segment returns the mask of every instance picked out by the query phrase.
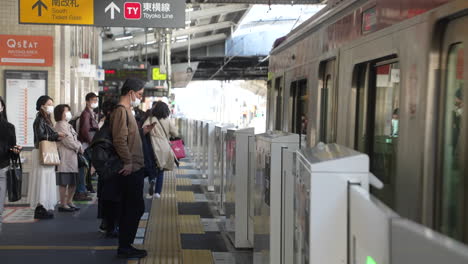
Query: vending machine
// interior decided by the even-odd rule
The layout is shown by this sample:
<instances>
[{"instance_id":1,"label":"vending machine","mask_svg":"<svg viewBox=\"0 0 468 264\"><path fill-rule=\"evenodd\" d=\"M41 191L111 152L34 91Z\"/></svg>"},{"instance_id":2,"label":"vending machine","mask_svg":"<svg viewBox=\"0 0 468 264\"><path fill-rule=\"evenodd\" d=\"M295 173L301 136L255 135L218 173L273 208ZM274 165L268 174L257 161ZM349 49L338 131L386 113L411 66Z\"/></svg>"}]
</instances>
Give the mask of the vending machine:
<instances>
[{"instance_id":1,"label":"vending machine","mask_svg":"<svg viewBox=\"0 0 468 264\"><path fill-rule=\"evenodd\" d=\"M289 150L295 150L299 148L299 135L277 131L256 135L256 165L255 186L253 195L254 199L254 263L262 263L266 264L275 263L280 263L281 255L281 230L282 222L281 218L282 206L282 190L284 181L282 168L285 152Z\"/></svg>"},{"instance_id":2,"label":"vending machine","mask_svg":"<svg viewBox=\"0 0 468 264\"><path fill-rule=\"evenodd\" d=\"M225 229L229 237L236 248L252 248L252 241L248 238L249 231L253 229L253 225L249 227L248 214L250 208L249 199L251 195L249 187L249 178L251 177L249 169L251 166L249 156L250 148L255 146L249 146L249 138L254 137L254 128L245 128L243 129L228 129L226 135L225 141L226 151L226 172L224 182L224 208L226 215Z\"/></svg>"}]
</instances>

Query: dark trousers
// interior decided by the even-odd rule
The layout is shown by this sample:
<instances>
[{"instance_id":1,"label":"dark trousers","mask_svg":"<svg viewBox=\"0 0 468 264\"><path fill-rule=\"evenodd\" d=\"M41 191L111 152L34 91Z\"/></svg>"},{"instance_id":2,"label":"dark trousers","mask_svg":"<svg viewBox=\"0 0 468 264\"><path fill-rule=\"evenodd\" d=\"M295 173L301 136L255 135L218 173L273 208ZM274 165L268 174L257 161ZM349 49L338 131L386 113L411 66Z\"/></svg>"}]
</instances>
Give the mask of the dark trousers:
<instances>
[{"instance_id":1,"label":"dark trousers","mask_svg":"<svg viewBox=\"0 0 468 264\"><path fill-rule=\"evenodd\" d=\"M152 180L155 184L155 190L154 192L158 194L161 194L163 186L164 176L164 171L157 168L156 170L156 174L153 180Z\"/></svg>"},{"instance_id":2,"label":"dark trousers","mask_svg":"<svg viewBox=\"0 0 468 264\"><path fill-rule=\"evenodd\" d=\"M139 224L140 219L144 213L145 207L143 198L144 178L144 172L143 169L135 172L130 175L122 177L122 183L121 187L122 189L120 218L119 229L119 248L129 248L133 242L135 238Z\"/></svg>"}]
</instances>

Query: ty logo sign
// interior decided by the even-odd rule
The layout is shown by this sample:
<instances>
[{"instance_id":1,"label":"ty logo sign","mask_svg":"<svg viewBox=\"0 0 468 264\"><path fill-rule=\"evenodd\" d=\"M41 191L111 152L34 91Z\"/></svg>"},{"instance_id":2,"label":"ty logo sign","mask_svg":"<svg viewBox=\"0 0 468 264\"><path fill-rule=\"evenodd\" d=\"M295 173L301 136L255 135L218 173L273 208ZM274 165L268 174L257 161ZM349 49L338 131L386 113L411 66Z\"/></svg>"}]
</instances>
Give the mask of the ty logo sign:
<instances>
[{"instance_id":1,"label":"ty logo sign","mask_svg":"<svg viewBox=\"0 0 468 264\"><path fill-rule=\"evenodd\" d=\"M125 19L133 20L137 20L141 19L142 15L141 3L135 2L126 2L124 5L124 15Z\"/></svg>"}]
</instances>

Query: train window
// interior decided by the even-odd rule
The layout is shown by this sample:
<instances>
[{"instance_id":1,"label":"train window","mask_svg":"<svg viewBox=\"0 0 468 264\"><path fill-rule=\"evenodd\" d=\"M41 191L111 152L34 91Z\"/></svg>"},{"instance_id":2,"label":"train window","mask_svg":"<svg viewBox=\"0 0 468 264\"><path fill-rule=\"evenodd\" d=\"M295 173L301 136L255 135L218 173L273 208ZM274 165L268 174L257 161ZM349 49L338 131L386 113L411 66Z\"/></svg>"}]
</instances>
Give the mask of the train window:
<instances>
[{"instance_id":1,"label":"train window","mask_svg":"<svg viewBox=\"0 0 468 264\"><path fill-rule=\"evenodd\" d=\"M335 73L334 75L335 60L331 60L321 64L320 77L322 85L321 92L321 99L320 122L320 141L327 143L332 143L336 142L337 111L337 91L335 88L334 81Z\"/></svg>"},{"instance_id":2,"label":"train window","mask_svg":"<svg viewBox=\"0 0 468 264\"><path fill-rule=\"evenodd\" d=\"M307 134L307 108L308 110L307 103L308 98L307 91L307 81L308 80L304 79L291 83L290 96L291 114L292 112L291 121L291 132L299 134Z\"/></svg>"},{"instance_id":3,"label":"train window","mask_svg":"<svg viewBox=\"0 0 468 264\"><path fill-rule=\"evenodd\" d=\"M274 98L276 98L275 103L275 129L278 130L282 130L282 125L283 105L283 79L282 77L278 77L277 79L276 77L275 83Z\"/></svg>"},{"instance_id":4,"label":"train window","mask_svg":"<svg viewBox=\"0 0 468 264\"><path fill-rule=\"evenodd\" d=\"M463 63L464 59L464 47L463 43L452 44L449 50L446 72L445 91L443 119L442 162L442 208L441 231L446 234L456 239L463 240L464 225L466 225L465 214L465 205L468 192L466 188L466 172L464 169L463 158L465 150L463 142L465 142L466 132L466 124L464 112L464 67Z\"/></svg>"},{"instance_id":5,"label":"train window","mask_svg":"<svg viewBox=\"0 0 468 264\"><path fill-rule=\"evenodd\" d=\"M361 68L358 73L358 83L357 104L356 141L357 149L370 155L371 170L385 185L384 190L376 190L372 189L372 193L387 205L393 208L393 202L396 167L396 156L398 143L400 95L399 64L393 60L370 65L368 64ZM365 80L368 76L369 80Z\"/></svg>"}]
</instances>

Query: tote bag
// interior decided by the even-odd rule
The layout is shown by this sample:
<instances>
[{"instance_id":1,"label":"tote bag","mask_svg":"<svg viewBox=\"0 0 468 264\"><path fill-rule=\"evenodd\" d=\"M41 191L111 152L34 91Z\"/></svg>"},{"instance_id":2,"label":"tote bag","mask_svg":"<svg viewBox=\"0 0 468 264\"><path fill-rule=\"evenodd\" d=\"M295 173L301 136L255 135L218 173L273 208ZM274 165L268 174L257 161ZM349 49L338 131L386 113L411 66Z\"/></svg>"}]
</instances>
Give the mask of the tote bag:
<instances>
[{"instance_id":1,"label":"tote bag","mask_svg":"<svg viewBox=\"0 0 468 264\"><path fill-rule=\"evenodd\" d=\"M60 160L57 146L56 142L49 141L45 140L39 142L39 147L40 161L42 165L49 166L53 166L60 165Z\"/></svg>"}]
</instances>

